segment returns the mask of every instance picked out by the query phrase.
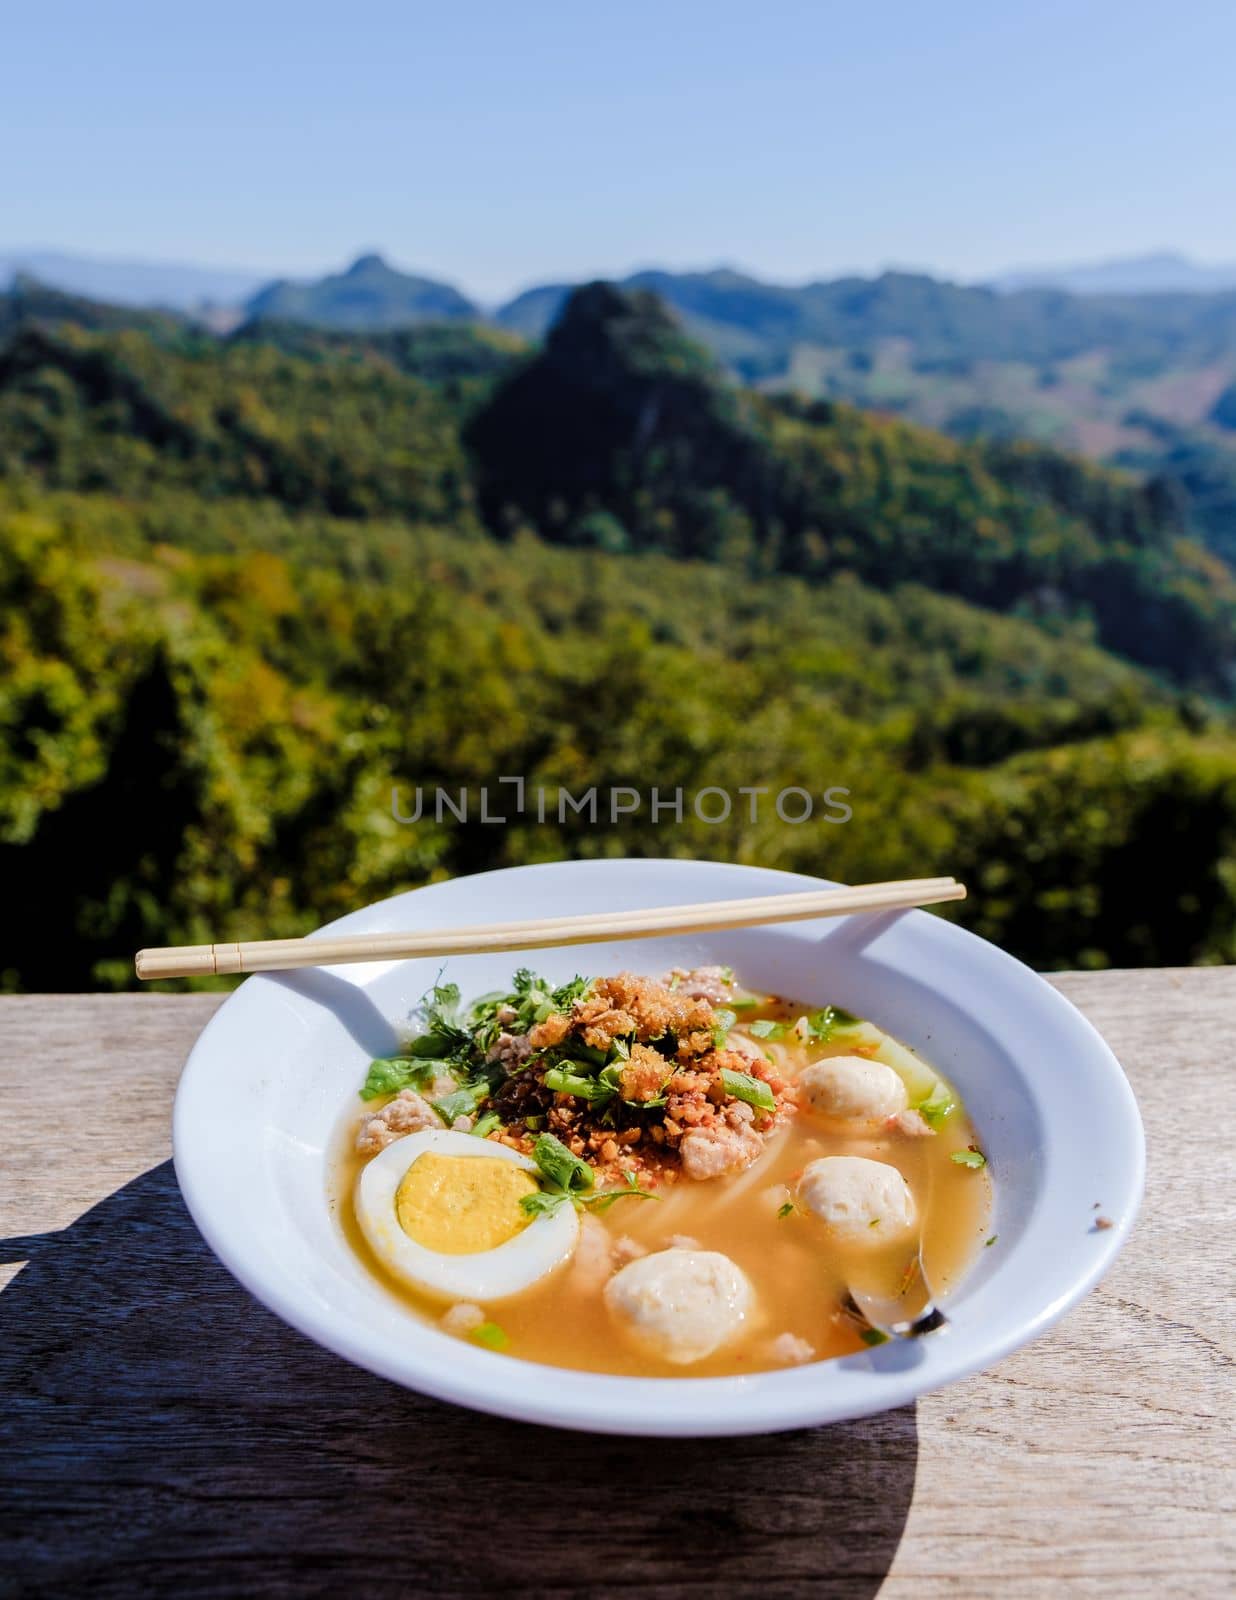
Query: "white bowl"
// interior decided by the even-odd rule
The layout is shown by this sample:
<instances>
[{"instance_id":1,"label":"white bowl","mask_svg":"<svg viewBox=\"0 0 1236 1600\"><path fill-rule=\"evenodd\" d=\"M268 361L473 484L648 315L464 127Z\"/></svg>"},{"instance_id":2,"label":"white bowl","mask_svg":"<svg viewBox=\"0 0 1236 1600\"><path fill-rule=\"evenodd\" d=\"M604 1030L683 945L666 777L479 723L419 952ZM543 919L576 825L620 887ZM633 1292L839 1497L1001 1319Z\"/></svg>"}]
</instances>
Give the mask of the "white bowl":
<instances>
[{"instance_id":1,"label":"white bowl","mask_svg":"<svg viewBox=\"0 0 1236 1600\"><path fill-rule=\"evenodd\" d=\"M745 981L807 1001L834 1002L870 1018L920 1051L959 1087L989 1157L996 1199L992 1230L998 1237L946 1301L953 1327L947 1333L792 1369L721 1378L630 1378L558 1369L471 1347L422 1322L382 1288L347 1246L328 1204L327 1162L331 1139L371 1057L387 1053L440 966L435 960L350 966L250 978L220 1009L189 1055L173 1113L175 1168L188 1208L213 1251L254 1295L302 1333L360 1366L417 1390L481 1410L566 1427L627 1434L714 1435L762 1432L847 1419L895 1407L994 1363L1050 1326L1102 1277L1130 1230L1143 1184L1144 1141L1133 1094L1113 1054L1085 1019L1039 976L990 944L922 911L864 916L703 935L450 960L449 972L467 996L503 986L513 968L526 962L559 982L578 971L659 970L708 960L732 964ZM379 903L331 924L331 932L387 931L738 897L819 885L819 879L719 863L679 860L598 860L523 867L449 881ZM1095 1230L1095 1201L1115 1226Z\"/></svg>"}]
</instances>

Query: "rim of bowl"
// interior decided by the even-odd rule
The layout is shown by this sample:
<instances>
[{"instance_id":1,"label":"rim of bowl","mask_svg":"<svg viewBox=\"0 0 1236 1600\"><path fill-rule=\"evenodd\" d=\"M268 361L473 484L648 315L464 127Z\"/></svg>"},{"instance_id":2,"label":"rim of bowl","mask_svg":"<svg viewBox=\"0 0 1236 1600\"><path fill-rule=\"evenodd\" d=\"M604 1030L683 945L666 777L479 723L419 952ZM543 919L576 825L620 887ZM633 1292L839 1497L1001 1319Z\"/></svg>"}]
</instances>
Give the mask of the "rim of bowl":
<instances>
[{"instance_id":1,"label":"rim of bowl","mask_svg":"<svg viewBox=\"0 0 1236 1600\"><path fill-rule=\"evenodd\" d=\"M1134 1096L1119 1062L1093 1025L1040 974L981 937L919 909L897 915L898 930L928 954L936 944L950 966L968 969L975 990L989 980L1011 983L1071 1038L1075 1070L1104 1095L1103 1139L1115 1170L1106 1203L1115 1214L1112 1227L1091 1237L1084 1259L1056 1272L1048 1293L1024 1287L1013 1297L1020 1307L1007 1327L986 1337L981 1326L937 1340L898 1342L804 1366L730 1377L639 1378L566 1369L467 1346L407 1313L413 1336L396 1349L281 1276L252 1231L237 1226L218 1187L210 1150L194 1135L203 1101L213 1087L208 1059L218 1037L249 1008L268 1009L278 993L264 975L249 976L225 1001L198 1037L183 1068L173 1110L173 1165L187 1209L211 1250L249 1293L295 1329L337 1355L388 1380L433 1397L511 1419L593 1432L643 1436L737 1436L844 1421L892 1409L989 1367L1051 1328L1102 1279L1130 1234L1142 1196L1145 1176L1145 1136ZM790 886L836 886L823 877L698 858L613 857L536 863L455 878L376 901L320 927L309 938L350 931L425 897L449 901L457 886L549 875L624 875L649 870L678 877L726 875L747 880L753 894ZM325 968L359 988L402 963L385 962L360 968ZM795 923L792 928L805 934L844 922L842 918ZM1005 1274L997 1264L988 1283L996 1285Z\"/></svg>"}]
</instances>

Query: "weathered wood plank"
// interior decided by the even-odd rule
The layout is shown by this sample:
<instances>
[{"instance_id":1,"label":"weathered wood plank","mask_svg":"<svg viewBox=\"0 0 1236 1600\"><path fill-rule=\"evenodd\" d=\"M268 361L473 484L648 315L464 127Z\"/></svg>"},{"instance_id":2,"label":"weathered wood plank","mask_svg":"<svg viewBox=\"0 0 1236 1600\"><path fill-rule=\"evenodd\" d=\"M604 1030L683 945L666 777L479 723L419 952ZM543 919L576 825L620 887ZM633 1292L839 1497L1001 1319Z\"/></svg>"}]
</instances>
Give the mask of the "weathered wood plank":
<instances>
[{"instance_id":1,"label":"weathered wood plank","mask_svg":"<svg viewBox=\"0 0 1236 1600\"><path fill-rule=\"evenodd\" d=\"M186 1596L537 1592L727 1595L1218 1595L1231 1591L1236 1563L1232 1539L1233 1198L1229 1141L1219 1127L1233 1083L1236 970L1066 975L1055 981L1100 1027L1124 1062L1141 1102L1151 1147L1147 1202L1133 1240L1103 1287L1049 1336L985 1374L888 1416L833 1429L722 1443L610 1440L558 1434L479 1417L406 1393L327 1356L260 1309L209 1256L184 1212L168 1162L170 1101L180 1064L218 996L18 997L0 999L0 1225L9 1280L0 1297L0 1594L133 1596L173 1591Z\"/></svg>"}]
</instances>

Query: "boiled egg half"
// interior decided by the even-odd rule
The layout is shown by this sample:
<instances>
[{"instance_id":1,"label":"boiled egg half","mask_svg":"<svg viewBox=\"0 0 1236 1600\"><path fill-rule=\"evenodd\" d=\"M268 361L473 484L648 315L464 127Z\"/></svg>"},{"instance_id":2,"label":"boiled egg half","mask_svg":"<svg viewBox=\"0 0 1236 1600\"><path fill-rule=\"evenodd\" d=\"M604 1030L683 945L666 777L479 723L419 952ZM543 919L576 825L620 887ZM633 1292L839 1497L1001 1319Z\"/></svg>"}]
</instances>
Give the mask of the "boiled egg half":
<instances>
[{"instance_id":1,"label":"boiled egg half","mask_svg":"<svg viewBox=\"0 0 1236 1600\"><path fill-rule=\"evenodd\" d=\"M575 1207L566 1203L547 1215L529 1216L520 1202L538 1191L538 1170L532 1160L510 1148L473 1135L441 1129L414 1133L390 1144L363 1167L356 1186L355 1207L360 1228L379 1261L399 1280L435 1298L489 1303L516 1295L555 1270L572 1255L580 1228Z\"/></svg>"}]
</instances>

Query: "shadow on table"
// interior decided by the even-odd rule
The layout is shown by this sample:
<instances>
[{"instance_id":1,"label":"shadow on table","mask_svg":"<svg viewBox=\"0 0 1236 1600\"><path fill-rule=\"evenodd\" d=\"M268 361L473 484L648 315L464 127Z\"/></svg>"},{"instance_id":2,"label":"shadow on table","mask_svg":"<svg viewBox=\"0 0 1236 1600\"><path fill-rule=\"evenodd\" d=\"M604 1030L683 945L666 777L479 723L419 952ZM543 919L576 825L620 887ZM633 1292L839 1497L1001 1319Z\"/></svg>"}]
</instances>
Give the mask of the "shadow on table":
<instances>
[{"instance_id":1,"label":"shadow on table","mask_svg":"<svg viewBox=\"0 0 1236 1600\"><path fill-rule=\"evenodd\" d=\"M917 1445L914 1407L831 1428L756 1438L654 1441L583 1436L483 1417L409 1393L334 1358L289 1329L247 1295L212 1257L187 1215L169 1161L122 1188L61 1233L0 1242L0 1259L29 1261L0 1296L1 1437L9 1484L0 1518L0 1595L388 1595L591 1594L874 1595L893 1560L913 1492Z\"/></svg>"}]
</instances>

